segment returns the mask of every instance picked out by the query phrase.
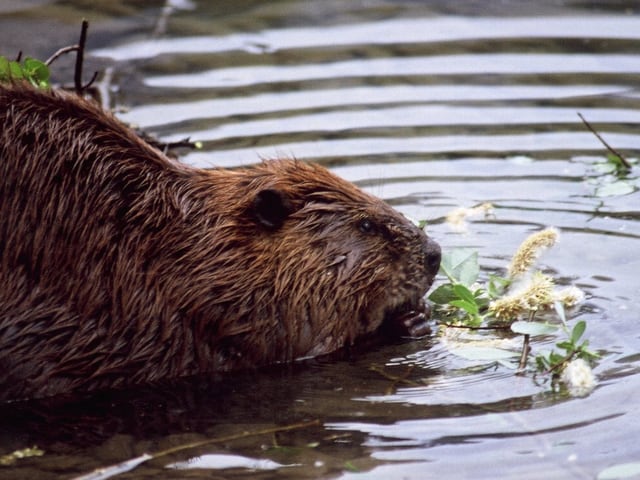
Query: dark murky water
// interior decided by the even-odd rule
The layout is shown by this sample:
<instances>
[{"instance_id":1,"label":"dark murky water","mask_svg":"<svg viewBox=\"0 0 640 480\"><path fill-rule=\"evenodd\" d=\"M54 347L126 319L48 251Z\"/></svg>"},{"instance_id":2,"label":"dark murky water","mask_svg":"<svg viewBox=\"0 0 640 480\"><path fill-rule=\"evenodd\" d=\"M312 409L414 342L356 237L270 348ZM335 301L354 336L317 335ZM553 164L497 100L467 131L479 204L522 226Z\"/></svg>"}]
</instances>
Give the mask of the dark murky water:
<instances>
[{"instance_id":1,"label":"dark murky water","mask_svg":"<svg viewBox=\"0 0 640 480\"><path fill-rule=\"evenodd\" d=\"M65 478L171 446L317 419L320 424L293 431L232 439L178 453L145 464L119 478L562 478L593 478L607 466L640 460L640 408L640 303L640 193L637 166L629 175L625 192L603 197L609 178L596 169L607 153L576 115L580 111L614 147L633 159L640 151L640 17L635 2L452 2L370 1L176 2L172 12L157 2L42 2L7 2L0 10L0 53L12 55L17 48L44 59L58 47L75 42L81 17L92 20L90 66L110 67L113 104L130 108L120 116L169 141L189 137L203 142L203 150L186 153L183 160L201 166L251 164L263 157L290 155L321 163L386 200L411 217L430 220L428 230L446 250L464 245L478 250L484 271L504 270L514 249L528 234L549 224L561 230L561 242L543 258L543 266L562 282L578 285L588 297L571 317L587 320L590 345L604 355L594 369L600 385L582 399L551 391L549 384L498 365L464 360L452 354L444 337L377 348L347 360L321 361L210 384L182 384L170 389L124 393L70 406L39 405L3 412L0 428L0 455L36 444L46 453L0 469L0 478ZM447 212L485 202L495 205L494 217L471 221L463 233L445 223ZM534 348L552 347L554 338L534 342ZM64 62L55 74L71 79Z\"/></svg>"}]
</instances>

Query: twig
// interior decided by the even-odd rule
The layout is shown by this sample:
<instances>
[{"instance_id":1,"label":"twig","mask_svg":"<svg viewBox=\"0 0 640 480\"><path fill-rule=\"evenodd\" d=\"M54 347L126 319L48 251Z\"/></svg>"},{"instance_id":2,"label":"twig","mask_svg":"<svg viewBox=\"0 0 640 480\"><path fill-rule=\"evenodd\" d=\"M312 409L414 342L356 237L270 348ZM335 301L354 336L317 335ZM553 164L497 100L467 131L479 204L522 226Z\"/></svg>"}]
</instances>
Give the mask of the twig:
<instances>
[{"instance_id":1,"label":"twig","mask_svg":"<svg viewBox=\"0 0 640 480\"><path fill-rule=\"evenodd\" d=\"M316 419L311 421L288 425L280 427L275 427L252 431L246 431L241 433L190 443L192 444L179 445L156 453L151 456L155 459L185 450L195 448L213 443L227 442L250 437L284 432L312 427L313 426L320 426L320 421Z\"/></svg>"},{"instance_id":2,"label":"twig","mask_svg":"<svg viewBox=\"0 0 640 480\"><path fill-rule=\"evenodd\" d=\"M145 133L145 132L136 130L136 132L144 141L166 154L170 150L176 148L184 148L197 149L202 148L199 146L200 142L193 141L188 137L177 141L171 142L163 142Z\"/></svg>"},{"instance_id":3,"label":"twig","mask_svg":"<svg viewBox=\"0 0 640 480\"><path fill-rule=\"evenodd\" d=\"M276 427L253 431L247 431L237 434L214 438L177 446L151 454L145 453L137 457L106 467L96 469L90 473L75 477L71 480L105 480L120 474L130 471L149 460L158 458L182 451L200 447L214 443L229 442L229 441L267 434L272 434L300 429L321 425L319 420L312 421L294 424L281 427Z\"/></svg>"},{"instance_id":4,"label":"twig","mask_svg":"<svg viewBox=\"0 0 640 480\"><path fill-rule=\"evenodd\" d=\"M83 85L82 82L82 74L84 58L84 53L86 45L87 33L89 25L88 21L86 19L82 21L80 38L78 44L76 44L61 48L48 58L44 63L48 66L63 55L72 52L77 52L75 65L74 78L74 89L77 94L81 96L83 92L91 86L95 81L98 75L97 70L92 76L89 82Z\"/></svg>"},{"instance_id":5,"label":"twig","mask_svg":"<svg viewBox=\"0 0 640 480\"><path fill-rule=\"evenodd\" d=\"M441 326L449 328L456 328L472 330L510 330L510 324L501 324L495 323L491 325L483 326L475 326L465 325L446 323L440 323Z\"/></svg>"},{"instance_id":6,"label":"twig","mask_svg":"<svg viewBox=\"0 0 640 480\"><path fill-rule=\"evenodd\" d=\"M582 115L579 111L577 114L585 125L611 153L617 156L621 161L625 167L629 170L631 169L631 165L625 157L618 151L609 145L602 137L593 127Z\"/></svg>"},{"instance_id":7,"label":"twig","mask_svg":"<svg viewBox=\"0 0 640 480\"><path fill-rule=\"evenodd\" d=\"M181 140L173 142L158 142L157 145L162 148L165 153L169 150L175 148L185 148L198 149L198 142L191 141L190 137L187 137Z\"/></svg>"},{"instance_id":8,"label":"twig","mask_svg":"<svg viewBox=\"0 0 640 480\"><path fill-rule=\"evenodd\" d=\"M62 48L57 51L44 62L48 66L54 61L61 56L67 53L78 50L78 46L77 44L75 45L68 46Z\"/></svg>"},{"instance_id":9,"label":"twig","mask_svg":"<svg viewBox=\"0 0 640 480\"><path fill-rule=\"evenodd\" d=\"M94 71L94 72L91 78L82 88L83 91L91 87L97 78L99 73L98 71Z\"/></svg>"},{"instance_id":10,"label":"twig","mask_svg":"<svg viewBox=\"0 0 640 480\"><path fill-rule=\"evenodd\" d=\"M559 362L556 364L552 366L543 373L548 374L550 374L557 375L559 371L562 371L567 364L573 359L576 354L576 351L573 351Z\"/></svg>"},{"instance_id":11,"label":"twig","mask_svg":"<svg viewBox=\"0 0 640 480\"><path fill-rule=\"evenodd\" d=\"M75 65L74 82L75 89L77 94L81 95L83 90L82 81L82 72L84 56L84 51L86 43L87 33L88 28L89 24L87 20L83 19L81 28L80 39L79 39Z\"/></svg>"}]
</instances>

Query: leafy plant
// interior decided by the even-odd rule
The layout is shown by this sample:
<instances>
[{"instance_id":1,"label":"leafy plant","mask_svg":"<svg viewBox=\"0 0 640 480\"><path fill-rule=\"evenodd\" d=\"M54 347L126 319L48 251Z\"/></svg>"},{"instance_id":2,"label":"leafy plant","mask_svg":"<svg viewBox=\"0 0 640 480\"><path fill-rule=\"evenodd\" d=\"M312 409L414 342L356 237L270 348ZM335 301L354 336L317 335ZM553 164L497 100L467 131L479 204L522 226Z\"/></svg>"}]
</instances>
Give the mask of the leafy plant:
<instances>
[{"instance_id":1,"label":"leafy plant","mask_svg":"<svg viewBox=\"0 0 640 480\"><path fill-rule=\"evenodd\" d=\"M597 353L588 350L588 340L579 343L585 331L587 326L585 321L582 320L577 322L573 328L569 333L568 339L556 343L556 346L565 353L559 353L554 350L545 354L539 354L536 358L536 364L539 371L544 372L552 373L556 375L574 358L578 358L589 361L599 358Z\"/></svg>"},{"instance_id":2,"label":"leafy plant","mask_svg":"<svg viewBox=\"0 0 640 480\"><path fill-rule=\"evenodd\" d=\"M8 82L16 80L25 80L29 82L33 85L39 88L50 88L50 72L48 67L44 62L27 56L22 62L8 60L5 56L0 56L0 81L4 82Z\"/></svg>"},{"instance_id":3,"label":"leafy plant","mask_svg":"<svg viewBox=\"0 0 640 480\"><path fill-rule=\"evenodd\" d=\"M610 173L613 173L616 177L621 177L625 176L630 172L631 168L630 164L617 154L609 153L606 158L607 158L606 165L610 166L611 170Z\"/></svg>"},{"instance_id":4,"label":"leafy plant","mask_svg":"<svg viewBox=\"0 0 640 480\"><path fill-rule=\"evenodd\" d=\"M477 252L466 249L457 249L443 254L439 271L446 276L449 282L439 286L429 297L431 301L440 306L443 311L448 304L449 308L447 313L455 313L458 322L464 325L477 327L486 319L481 312L487 308L489 296L483 289L474 287L480 271Z\"/></svg>"},{"instance_id":5,"label":"leafy plant","mask_svg":"<svg viewBox=\"0 0 640 480\"><path fill-rule=\"evenodd\" d=\"M510 328L512 332L523 336L522 351L520 355L520 372L524 371L529 353L531 337L555 335L565 332L567 338L556 343L557 350L535 356L535 366L539 372L550 374L555 378L576 358L589 362L599 357L588 349L588 340L581 341L586 328L586 322L580 320L570 331L566 323L565 306L572 306L582 298L582 293L574 287L557 290L553 278L533 268L541 251L554 245L558 234L554 229L546 229L529 236L517 250L508 269L506 278L491 274L483 284L479 282L480 270L477 252L470 249L455 249L443 254L440 271L447 281L436 288L428 298L435 304L435 311L441 315L443 327L464 327L472 329ZM502 363L517 355L514 351L495 347L484 339L452 347L452 352L467 359L485 359ZM560 322L534 321L535 315L542 311L555 309Z\"/></svg>"}]
</instances>

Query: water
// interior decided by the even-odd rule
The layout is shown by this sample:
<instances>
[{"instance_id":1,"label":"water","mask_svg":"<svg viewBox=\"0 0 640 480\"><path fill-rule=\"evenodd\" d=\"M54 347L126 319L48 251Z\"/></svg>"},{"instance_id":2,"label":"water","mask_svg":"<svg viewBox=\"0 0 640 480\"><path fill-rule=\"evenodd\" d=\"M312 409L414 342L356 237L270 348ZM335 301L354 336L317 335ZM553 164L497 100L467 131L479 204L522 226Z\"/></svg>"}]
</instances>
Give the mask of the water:
<instances>
[{"instance_id":1,"label":"water","mask_svg":"<svg viewBox=\"0 0 640 480\"><path fill-rule=\"evenodd\" d=\"M111 103L129 108L119 116L170 142L187 137L204 142L202 150L182 152L184 161L203 167L251 164L266 156L289 155L321 163L387 201L412 218L429 220L428 230L446 250L461 246L477 249L484 272L503 272L514 249L530 233L550 224L561 231L560 243L543 257L542 266L562 283L578 285L588 298L570 317L586 320L591 347L603 355L594 368L599 386L585 398L554 392L543 379L517 375L504 366L461 359L448 349L449 339L441 337L380 347L350 357L238 376L230 381L180 383L172 388L126 392L68 406L45 404L4 411L0 454L36 444L46 453L0 470L0 478L67 478L168 447L315 420L320 424L283 432L228 439L149 461L121 478L431 478L593 478L607 466L640 460L638 391L640 387L639 271L640 267L640 202L638 166L631 171L626 195L597 196L611 178L597 171L607 152L576 116L580 111L613 146L632 159L640 153L640 16L631 2L292 2L173 2L178 8L115 6L108 2L23 3L0 11L0 47L13 49L19 37L23 51L43 57L76 39L80 17L92 19L90 63L111 68ZM454 208L493 203L494 216L472 219L462 233L444 220ZM44 44L23 33L39 28L50 41ZM553 337L534 341L534 348L551 347ZM62 63L58 75L71 70Z\"/></svg>"}]
</instances>

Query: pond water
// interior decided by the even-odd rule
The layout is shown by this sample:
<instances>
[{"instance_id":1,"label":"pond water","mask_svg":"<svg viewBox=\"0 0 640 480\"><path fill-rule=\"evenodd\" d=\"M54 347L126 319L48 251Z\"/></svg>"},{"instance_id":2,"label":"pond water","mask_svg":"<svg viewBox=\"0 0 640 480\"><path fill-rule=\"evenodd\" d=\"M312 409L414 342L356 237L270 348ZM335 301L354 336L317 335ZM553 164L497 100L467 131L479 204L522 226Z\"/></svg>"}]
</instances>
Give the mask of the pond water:
<instances>
[{"instance_id":1,"label":"pond water","mask_svg":"<svg viewBox=\"0 0 640 480\"><path fill-rule=\"evenodd\" d=\"M116 478L545 478L594 478L608 466L640 461L640 302L640 183L637 166L620 183L599 169L608 152L577 116L579 111L612 146L632 160L640 154L640 13L634 2L398 1L259 1L90 2L8 2L0 10L0 53L12 56L15 48L42 58L77 39L81 17L91 19L89 64L108 73L109 84L104 89L114 107L127 107L120 117L169 142L189 137L203 143L202 150L182 152L184 161L201 167L253 164L261 158L286 155L321 163L385 200L410 217L428 221L427 231L447 250L466 246L478 251L484 278L490 272L504 273L513 252L526 236L548 225L560 229L560 242L542 258L540 266L563 284L577 285L587 299L569 314L571 324L585 319L591 348L603 356L593 366L599 385L587 396L574 397L532 373L520 377L506 365L455 356L444 328L428 339L386 345L350 356L237 376L232 380L181 382L171 388L124 392L63 406L51 402L1 408L0 455L37 444L45 455L18 460L12 467L0 467L0 478L70 478L144 454L207 439L221 440L154 459ZM494 205L492 216L471 218L464 229L453 228L445 219L453 209L487 203ZM558 337L533 338L534 351L552 348ZM54 75L70 81L70 67L64 61ZM289 431L268 431L290 425Z\"/></svg>"}]
</instances>

